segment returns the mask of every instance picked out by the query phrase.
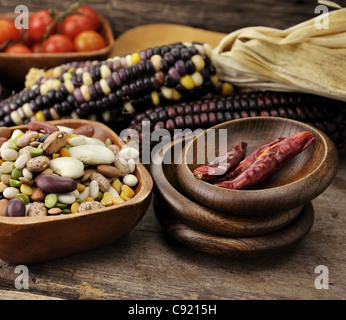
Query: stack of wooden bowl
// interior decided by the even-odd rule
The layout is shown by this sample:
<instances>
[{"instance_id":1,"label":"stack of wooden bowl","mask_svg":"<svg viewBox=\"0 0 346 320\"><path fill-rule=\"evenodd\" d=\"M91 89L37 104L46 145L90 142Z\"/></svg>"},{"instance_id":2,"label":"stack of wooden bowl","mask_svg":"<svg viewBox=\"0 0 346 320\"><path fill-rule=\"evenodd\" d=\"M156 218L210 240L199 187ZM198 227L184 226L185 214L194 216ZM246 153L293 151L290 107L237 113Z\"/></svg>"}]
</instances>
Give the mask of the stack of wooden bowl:
<instances>
[{"instance_id":1,"label":"stack of wooden bowl","mask_svg":"<svg viewBox=\"0 0 346 320\"><path fill-rule=\"evenodd\" d=\"M283 118L267 117L258 117L230 121L214 127L191 139L176 140L164 146L154 154L150 170L154 181L154 209L157 218L170 235L183 244L193 249L210 254L237 257L254 257L276 253L291 248L300 242L311 230L314 219L314 210L311 202L329 186L336 174L339 162L338 151L328 137L316 128L300 122ZM211 159L218 155L220 132L226 132L219 129L227 129L227 149L242 141L247 143L247 154L275 138L288 136L301 131L310 131L315 138L314 143L301 153L288 161L271 177L252 190L233 190L221 188L196 178L192 173L195 168L206 163L198 163L198 159ZM210 143L206 138L212 129L215 134L215 143Z\"/></svg>"}]
</instances>

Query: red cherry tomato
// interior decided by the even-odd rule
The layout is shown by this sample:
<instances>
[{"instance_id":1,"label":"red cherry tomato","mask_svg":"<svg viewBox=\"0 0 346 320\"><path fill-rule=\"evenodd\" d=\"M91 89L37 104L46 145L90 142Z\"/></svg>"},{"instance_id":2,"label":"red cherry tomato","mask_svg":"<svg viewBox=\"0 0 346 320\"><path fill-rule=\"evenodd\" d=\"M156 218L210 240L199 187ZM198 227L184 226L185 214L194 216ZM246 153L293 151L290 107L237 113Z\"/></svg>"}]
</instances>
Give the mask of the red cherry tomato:
<instances>
[{"instance_id":1,"label":"red cherry tomato","mask_svg":"<svg viewBox=\"0 0 346 320\"><path fill-rule=\"evenodd\" d=\"M105 47L105 42L103 38L100 34L95 31L85 31L81 33L74 39L74 44L75 50L79 52L92 51L101 49Z\"/></svg>"},{"instance_id":2,"label":"red cherry tomato","mask_svg":"<svg viewBox=\"0 0 346 320\"><path fill-rule=\"evenodd\" d=\"M61 33L67 36L72 40L80 33L84 31L91 30L95 30L95 28L93 20L88 17L84 15L77 14L74 14L67 16L62 23L61 28Z\"/></svg>"},{"instance_id":3,"label":"red cherry tomato","mask_svg":"<svg viewBox=\"0 0 346 320\"><path fill-rule=\"evenodd\" d=\"M26 46L22 44L14 44L10 46L5 50L5 53L22 54L32 53L32 51Z\"/></svg>"},{"instance_id":4,"label":"red cherry tomato","mask_svg":"<svg viewBox=\"0 0 346 320\"><path fill-rule=\"evenodd\" d=\"M54 53L73 52L74 50L73 44L72 42L67 36L60 34L54 34L56 35L51 35L44 43L42 47L42 52L47 53Z\"/></svg>"},{"instance_id":5,"label":"red cherry tomato","mask_svg":"<svg viewBox=\"0 0 346 320\"><path fill-rule=\"evenodd\" d=\"M48 10L37 10L31 17L29 21L29 28L28 32L30 37L36 42L40 42L42 41L44 36L47 31L47 27L51 25L54 21L54 20L52 16ZM50 34L54 33L55 29L54 27L50 30Z\"/></svg>"},{"instance_id":6,"label":"red cherry tomato","mask_svg":"<svg viewBox=\"0 0 346 320\"><path fill-rule=\"evenodd\" d=\"M92 20L94 25L94 30L96 30L99 28L100 24L100 17L98 13L95 10L88 6L80 6L75 10L77 14L78 13L86 16Z\"/></svg>"},{"instance_id":7,"label":"red cherry tomato","mask_svg":"<svg viewBox=\"0 0 346 320\"><path fill-rule=\"evenodd\" d=\"M0 44L1 44L10 40L12 40L16 42L20 40L21 34L20 30L18 30L15 26L14 22L8 19L0 19Z\"/></svg>"}]
</instances>

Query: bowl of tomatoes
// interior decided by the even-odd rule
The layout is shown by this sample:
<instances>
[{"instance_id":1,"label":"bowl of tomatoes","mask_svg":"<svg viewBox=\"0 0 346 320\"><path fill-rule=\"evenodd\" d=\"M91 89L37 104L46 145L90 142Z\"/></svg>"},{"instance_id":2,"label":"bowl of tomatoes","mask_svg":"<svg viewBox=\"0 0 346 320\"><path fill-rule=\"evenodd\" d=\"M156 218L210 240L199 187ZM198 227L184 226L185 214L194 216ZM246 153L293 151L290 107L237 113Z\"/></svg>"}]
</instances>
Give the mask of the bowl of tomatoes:
<instances>
[{"instance_id":1,"label":"bowl of tomatoes","mask_svg":"<svg viewBox=\"0 0 346 320\"><path fill-rule=\"evenodd\" d=\"M16 15L12 13L0 14L0 82L4 83L8 87L23 87L25 82L25 78L31 68L45 69L57 66L71 61L92 60L103 60L108 58L113 47L114 41L112 29L108 21L89 6L81 6L74 4L68 8L63 12L55 12L52 10L42 9L29 14L28 29L20 29L16 27Z\"/></svg>"}]
</instances>

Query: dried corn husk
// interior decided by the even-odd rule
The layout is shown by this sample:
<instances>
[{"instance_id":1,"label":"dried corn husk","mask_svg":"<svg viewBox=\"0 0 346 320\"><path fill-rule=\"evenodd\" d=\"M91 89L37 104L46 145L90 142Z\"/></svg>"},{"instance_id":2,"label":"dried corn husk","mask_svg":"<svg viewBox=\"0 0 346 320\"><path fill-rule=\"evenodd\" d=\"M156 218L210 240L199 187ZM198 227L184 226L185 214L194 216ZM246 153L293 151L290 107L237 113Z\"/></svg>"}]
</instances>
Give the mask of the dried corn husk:
<instances>
[{"instance_id":1,"label":"dried corn husk","mask_svg":"<svg viewBox=\"0 0 346 320\"><path fill-rule=\"evenodd\" d=\"M311 93L346 101L346 9L342 8L324 14L284 30L266 27L250 27L238 30L225 36L213 51L213 57L220 80L229 81L238 86L256 90L269 90L302 92ZM328 29L318 29L322 22L328 25Z\"/></svg>"}]
</instances>

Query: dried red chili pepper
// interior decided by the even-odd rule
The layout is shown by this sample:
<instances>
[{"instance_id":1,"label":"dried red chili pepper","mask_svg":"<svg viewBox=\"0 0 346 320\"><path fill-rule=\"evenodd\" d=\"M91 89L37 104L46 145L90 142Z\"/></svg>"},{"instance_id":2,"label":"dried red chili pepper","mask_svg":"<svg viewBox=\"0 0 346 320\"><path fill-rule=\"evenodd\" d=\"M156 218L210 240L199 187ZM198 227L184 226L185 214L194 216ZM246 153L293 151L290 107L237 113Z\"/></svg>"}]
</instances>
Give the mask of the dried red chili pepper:
<instances>
[{"instance_id":1,"label":"dried red chili pepper","mask_svg":"<svg viewBox=\"0 0 346 320\"><path fill-rule=\"evenodd\" d=\"M214 159L213 161L206 165L196 168L193 172L196 178L206 180L210 180L214 178L224 174L236 167L239 163L244 157L245 155L247 143L243 142L240 142L231 149L227 151L227 153Z\"/></svg>"},{"instance_id":2,"label":"dried red chili pepper","mask_svg":"<svg viewBox=\"0 0 346 320\"><path fill-rule=\"evenodd\" d=\"M226 174L220 177L216 178L213 182L217 182L229 180L233 179L247 169L257 158L262 152L271 146L284 139L286 139L282 137L279 137L258 148L252 152L252 153L239 163L237 167L235 167L235 169L230 171Z\"/></svg>"},{"instance_id":3,"label":"dried red chili pepper","mask_svg":"<svg viewBox=\"0 0 346 320\"><path fill-rule=\"evenodd\" d=\"M288 137L278 142L265 150L260 154L252 165L232 180L217 182L214 185L225 188L232 189L245 189L253 187L264 180L278 170L286 160L298 154L307 148L315 139L311 133L306 131L303 131Z\"/></svg>"}]
</instances>

